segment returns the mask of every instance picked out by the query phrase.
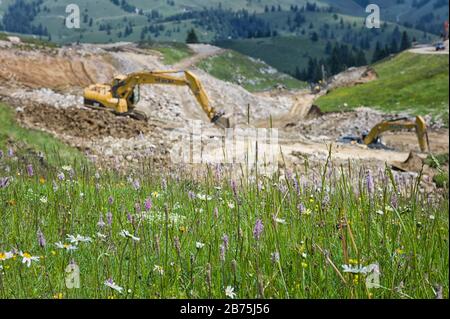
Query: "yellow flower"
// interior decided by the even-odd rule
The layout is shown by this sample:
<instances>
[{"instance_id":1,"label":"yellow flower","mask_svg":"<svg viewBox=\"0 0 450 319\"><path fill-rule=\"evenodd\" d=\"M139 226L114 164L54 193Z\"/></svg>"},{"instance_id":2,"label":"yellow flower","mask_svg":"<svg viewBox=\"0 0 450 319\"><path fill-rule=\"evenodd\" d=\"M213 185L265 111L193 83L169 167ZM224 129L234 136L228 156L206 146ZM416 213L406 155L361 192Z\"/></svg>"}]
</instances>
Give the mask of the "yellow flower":
<instances>
[{"instance_id":1,"label":"yellow flower","mask_svg":"<svg viewBox=\"0 0 450 319\"><path fill-rule=\"evenodd\" d=\"M51 253L53 256L56 255L56 251L52 250Z\"/></svg>"},{"instance_id":2,"label":"yellow flower","mask_svg":"<svg viewBox=\"0 0 450 319\"><path fill-rule=\"evenodd\" d=\"M107 299L115 299L115 297L111 295L107 297L109 298Z\"/></svg>"},{"instance_id":3,"label":"yellow flower","mask_svg":"<svg viewBox=\"0 0 450 319\"><path fill-rule=\"evenodd\" d=\"M352 265L357 265L358 264L358 260L354 259L349 259L349 264Z\"/></svg>"},{"instance_id":4,"label":"yellow flower","mask_svg":"<svg viewBox=\"0 0 450 319\"><path fill-rule=\"evenodd\" d=\"M353 284L355 284L355 285L359 283L359 275L357 274L355 274L353 278Z\"/></svg>"},{"instance_id":5,"label":"yellow flower","mask_svg":"<svg viewBox=\"0 0 450 319\"><path fill-rule=\"evenodd\" d=\"M45 184L46 181L44 177L40 177L39 181L41 185L42 184Z\"/></svg>"},{"instance_id":6,"label":"yellow flower","mask_svg":"<svg viewBox=\"0 0 450 319\"><path fill-rule=\"evenodd\" d=\"M302 268L306 269L308 266L308 264L306 262L302 262L301 264Z\"/></svg>"},{"instance_id":7,"label":"yellow flower","mask_svg":"<svg viewBox=\"0 0 450 319\"><path fill-rule=\"evenodd\" d=\"M180 226L179 229L179 230L181 233L185 233L187 230L188 229L184 226Z\"/></svg>"},{"instance_id":8,"label":"yellow flower","mask_svg":"<svg viewBox=\"0 0 450 319\"><path fill-rule=\"evenodd\" d=\"M399 248L395 250L397 251L395 252L399 255L400 255L404 254L404 250L403 250Z\"/></svg>"},{"instance_id":9,"label":"yellow flower","mask_svg":"<svg viewBox=\"0 0 450 319\"><path fill-rule=\"evenodd\" d=\"M63 299L63 294L62 293L58 293L54 295L53 298L56 299Z\"/></svg>"},{"instance_id":10,"label":"yellow flower","mask_svg":"<svg viewBox=\"0 0 450 319\"><path fill-rule=\"evenodd\" d=\"M159 197L159 193L155 191L155 192L152 193L152 196L156 198Z\"/></svg>"},{"instance_id":11,"label":"yellow flower","mask_svg":"<svg viewBox=\"0 0 450 319\"><path fill-rule=\"evenodd\" d=\"M15 206L16 205L16 201L12 199L8 201L8 204L11 206Z\"/></svg>"}]
</instances>

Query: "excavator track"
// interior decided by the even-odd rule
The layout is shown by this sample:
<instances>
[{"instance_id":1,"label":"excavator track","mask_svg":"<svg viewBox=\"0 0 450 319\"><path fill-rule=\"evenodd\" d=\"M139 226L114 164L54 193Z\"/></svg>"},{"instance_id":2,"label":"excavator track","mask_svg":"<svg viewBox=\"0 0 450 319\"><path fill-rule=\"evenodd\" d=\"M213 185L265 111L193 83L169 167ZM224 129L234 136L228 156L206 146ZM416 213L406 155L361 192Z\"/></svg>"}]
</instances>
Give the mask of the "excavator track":
<instances>
[{"instance_id":1,"label":"excavator track","mask_svg":"<svg viewBox=\"0 0 450 319\"><path fill-rule=\"evenodd\" d=\"M116 116L120 116L129 117L139 121L148 121L148 116L144 112L136 110L133 110L129 112L124 113L120 113L112 109L107 108L103 106L97 106L84 103L84 106L91 109L96 110L110 112L116 115Z\"/></svg>"}]
</instances>

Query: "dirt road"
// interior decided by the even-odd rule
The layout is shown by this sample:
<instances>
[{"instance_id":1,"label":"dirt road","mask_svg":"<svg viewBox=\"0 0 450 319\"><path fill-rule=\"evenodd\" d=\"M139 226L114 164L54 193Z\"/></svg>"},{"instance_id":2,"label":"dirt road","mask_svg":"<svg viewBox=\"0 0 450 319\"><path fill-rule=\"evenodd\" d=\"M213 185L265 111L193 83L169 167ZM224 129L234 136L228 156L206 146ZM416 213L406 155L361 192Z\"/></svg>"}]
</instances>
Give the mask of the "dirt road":
<instances>
[{"instance_id":1,"label":"dirt road","mask_svg":"<svg viewBox=\"0 0 450 319\"><path fill-rule=\"evenodd\" d=\"M449 42L448 40L444 43L446 48L447 49L440 51L436 51L436 50L435 46L425 46L411 49L408 51L413 53L420 54L424 54L443 55L449 55Z\"/></svg>"},{"instance_id":2,"label":"dirt road","mask_svg":"<svg viewBox=\"0 0 450 319\"><path fill-rule=\"evenodd\" d=\"M181 61L173 66L174 69L181 70L187 69L193 66L199 62L207 58L218 55L226 51L225 50L211 45L205 44L189 44L190 49L194 52L194 55L188 58Z\"/></svg>"}]
</instances>

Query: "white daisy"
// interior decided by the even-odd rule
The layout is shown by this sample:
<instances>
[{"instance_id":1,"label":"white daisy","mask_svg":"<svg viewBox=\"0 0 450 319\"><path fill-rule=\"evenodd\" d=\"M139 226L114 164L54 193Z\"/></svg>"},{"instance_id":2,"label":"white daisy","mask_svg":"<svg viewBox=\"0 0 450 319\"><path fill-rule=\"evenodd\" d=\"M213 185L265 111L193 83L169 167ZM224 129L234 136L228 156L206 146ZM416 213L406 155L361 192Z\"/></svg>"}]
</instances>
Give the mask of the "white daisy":
<instances>
[{"instance_id":1,"label":"white daisy","mask_svg":"<svg viewBox=\"0 0 450 319\"><path fill-rule=\"evenodd\" d=\"M32 255L26 252L24 254L23 252L19 252L19 254L22 258L22 263L26 264L28 268L29 266L30 268L32 261L38 262L40 258L36 256L32 256Z\"/></svg>"},{"instance_id":2,"label":"white daisy","mask_svg":"<svg viewBox=\"0 0 450 319\"><path fill-rule=\"evenodd\" d=\"M92 239L89 237L82 236L78 234L75 236L71 235L67 235L67 238L69 242L76 245L80 243L80 242L84 243L88 243L92 242Z\"/></svg>"},{"instance_id":3,"label":"white daisy","mask_svg":"<svg viewBox=\"0 0 450 319\"><path fill-rule=\"evenodd\" d=\"M225 295L229 298L234 299L236 297L236 293L234 292L234 288L230 286L227 286L225 290Z\"/></svg>"},{"instance_id":4,"label":"white daisy","mask_svg":"<svg viewBox=\"0 0 450 319\"><path fill-rule=\"evenodd\" d=\"M4 261L10 259L14 257L14 253L10 252L0 252L0 261Z\"/></svg>"},{"instance_id":5,"label":"white daisy","mask_svg":"<svg viewBox=\"0 0 450 319\"><path fill-rule=\"evenodd\" d=\"M158 265L154 265L153 271L158 273L158 274L162 276L163 274L164 276L164 271L163 267Z\"/></svg>"},{"instance_id":6,"label":"white daisy","mask_svg":"<svg viewBox=\"0 0 450 319\"><path fill-rule=\"evenodd\" d=\"M40 198L40 201L45 204L45 203L49 202L48 201L47 197L43 196Z\"/></svg>"},{"instance_id":7,"label":"white daisy","mask_svg":"<svg viewBox=\"0 0 450 319\"><path fill-rule=\"evenodd\" d=\"M208 201L212 200L212 197L204 194L197 194L197 198L203 201Z\"/></svg>"},{"instance_id":8,"label":"white daisy","mask_svg":"<svg viewBox=\"0 0 450 319\"><path fill-rule=\"evenodd\" d=\"M198 249L202 249L205 245L205 244L200 242L196 242L196 248Z\"/></svg>"},{"instance_id":9,"label":"white daisy","mask_svg":"<svg viewBox=\"0 0 450 319\"><path fill-rule=\"evenodd\" d=\"M63 244L62 242L58 242L54 244L56 245L55 246L60 249L64 249L68 251L73 251L77 249L77 247L73 245L69 244Z\"/></svg>"},{"instance_id":10,"label":"white daisy","mask_svg":"<svg viewBox=\"0 0 450 319\"><path fill-rule=\"evenodd\" d=\"M131 239L135 241L140 241L140 238L134 236L126 230L122 230L120 233L120 234L122 237Z\"/></svg>"},{"instance_id":11,"label":"white daisy","mask_svg":"<svg viewBox=\"0 0 450 319\"><path fill-rule=\"evenodd\" d=\"M112 279L109 279L104 282L104 285L120 293L122 293L122 292L124 288L119 286L115 283L114 282Z\"/></svg>"}]
</instances>

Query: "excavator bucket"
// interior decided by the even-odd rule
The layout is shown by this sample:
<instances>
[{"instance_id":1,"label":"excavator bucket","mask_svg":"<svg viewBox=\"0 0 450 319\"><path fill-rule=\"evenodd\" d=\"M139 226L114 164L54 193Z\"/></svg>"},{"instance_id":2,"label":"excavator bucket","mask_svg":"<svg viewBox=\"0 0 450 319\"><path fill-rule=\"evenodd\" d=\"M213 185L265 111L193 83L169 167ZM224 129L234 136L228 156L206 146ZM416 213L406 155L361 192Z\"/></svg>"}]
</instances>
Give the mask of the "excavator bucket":
<instances>
[{"instance_id":1,"label":"excavator bucket","mask_svg":"<svg viewBox=\"0 0 450 319\"><path fill-rule=\"evenodd\" d=\"M220 115L213 119L212 122L218 126L224 129L231 128L232 126L231 121L229 117L224 115Z\"/></svg>"}]
</instances>

